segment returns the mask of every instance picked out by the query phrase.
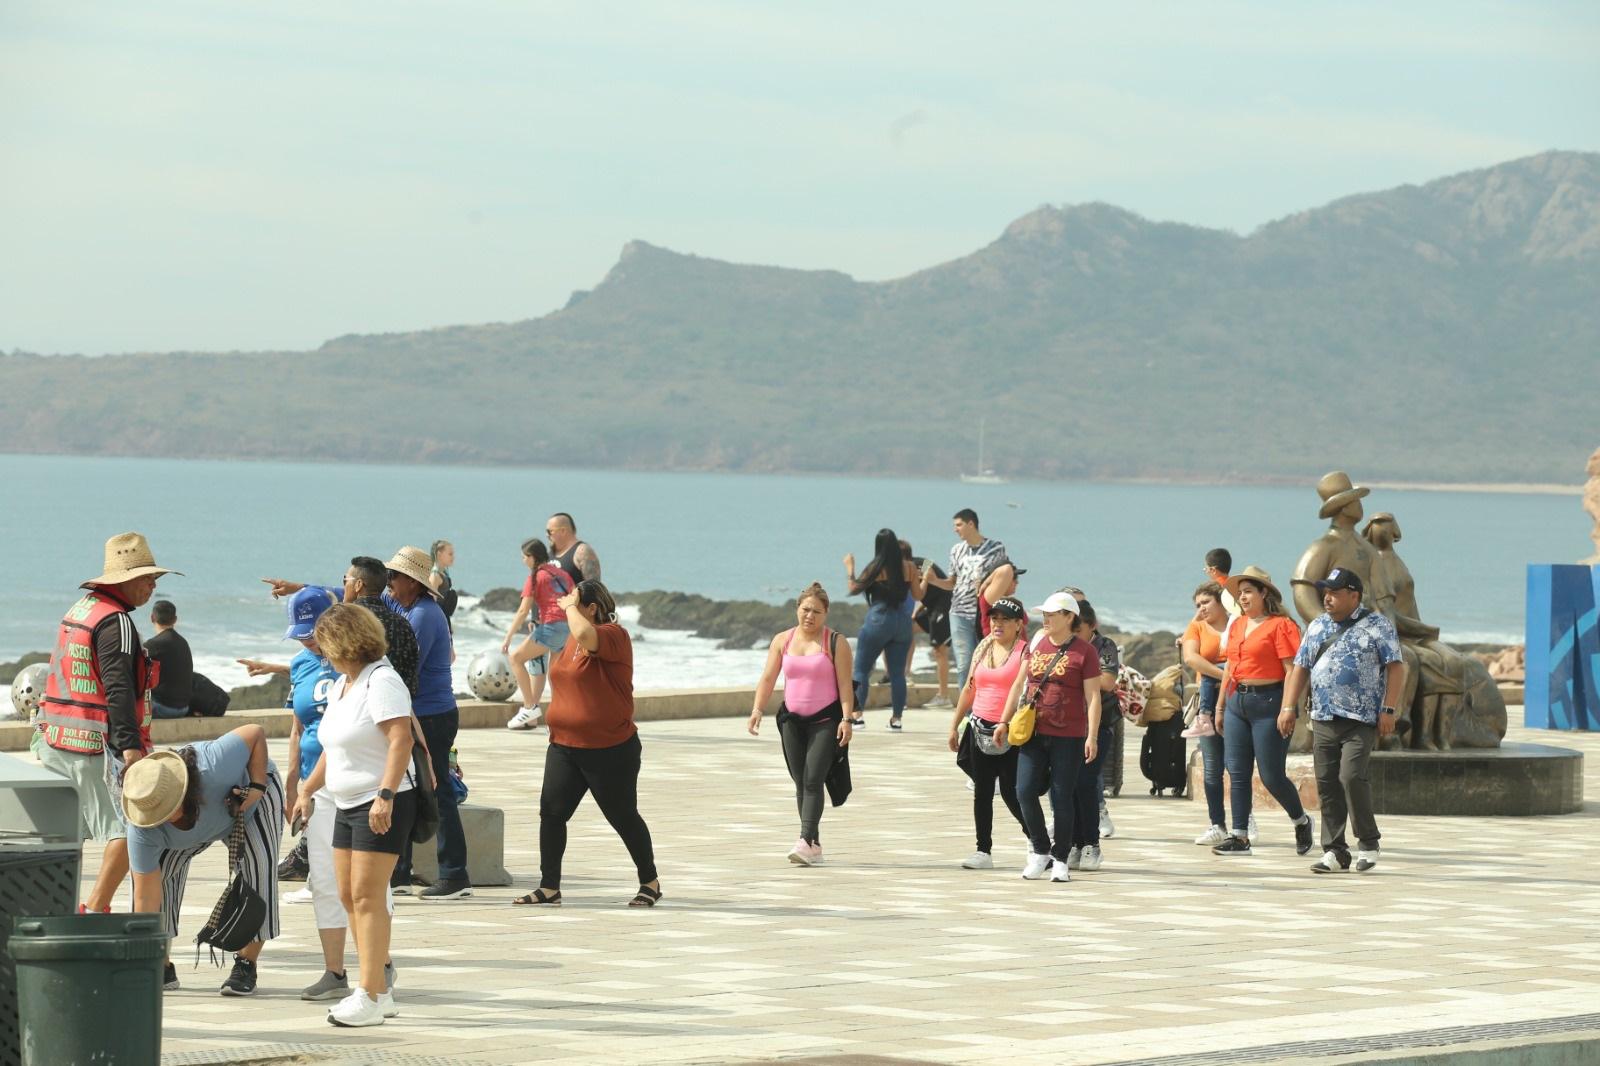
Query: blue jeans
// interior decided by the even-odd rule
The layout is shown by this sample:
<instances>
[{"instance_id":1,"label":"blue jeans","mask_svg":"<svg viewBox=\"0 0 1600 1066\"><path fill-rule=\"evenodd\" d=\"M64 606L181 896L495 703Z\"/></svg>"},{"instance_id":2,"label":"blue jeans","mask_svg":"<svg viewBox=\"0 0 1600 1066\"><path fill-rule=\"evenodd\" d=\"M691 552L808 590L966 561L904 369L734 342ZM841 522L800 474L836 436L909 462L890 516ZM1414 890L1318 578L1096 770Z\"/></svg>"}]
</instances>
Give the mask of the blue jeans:
<instances>
[{"instance_id":1,"label":"blue jeans","mask_svg":"<svg viewBox=\"0 0 1600 1066\"><path fill-rule=\"evenodd\" d=\"M1033 854L1048 854L1062 862L1068 859L1073 839L1075 812L1074 795L1084 763L1084 739L1036 735L1019 749L1017 779L1018 802ZM1047 828L1042 809L1041 798L1047 788L1051 795L1053 826Z\"/></svg>"},{"instance_id":2,"label":"blue jeans","mask_svg":"<svg viewBox=\"0 0 1600 1066\"><path fill-rule=\"evenodd\" d=\"M189 713L188 707L180 708L170 707L155 701L152 697L151 702L152 715L156 719L173 719L187 717Z\"/></svg>"},{"instance_id":3,"label":"blue jeans","mask_svg":"<svg viewBox=\"0 0 1600 1066\"><path fill-rule=\"evenodd\" d=\"M878 659L887 653L887 668L890 682L892 713L898 718L905 708L907 700L907 667L913 630L911 618L898 607L873 604L869 609L857 638L853 675L857 709L865 707L868 692L870 674Z\"/></svg>"},{"instance_id":4,"label":"blue jeans","mask_svg":"<svg viewBox=\"0 0 1600 1066\"><path fill-rule=\"evenodd\" d=\"M1079 775L1073 798L1075 809L1073 847L1098 846L1100 842L1099 825L1099 814L1103 793L1103 771L1108 752L1114 739L1114 724L1102 727L1099 731L1097 753L1094 760L1085 764Z\"/></svg>"},{"instance_id":5,"label":"blue jeans","mask_svg":"<svg viewBox=\"0 0 1600 1066\"><path fill-rule=\"evenodd\" d=\"M433 772L440 786L435 790L440 812L440 822L436 843L439 879L448 882L467 881L467 847L454 789L450 785L449 755L459 729L459 710L452 710L444 713L417 717L418 723L429 750ZM409 881L411 870L412 842L407 838L391 883L405 883Z\"/></svg>"},{"instance_id":6,"label":"blue jeans","mask_svg":"<svg viewBox=\"0 0 1600 1066\"><path fill-rule=\"evenodd\" d=\"M1223 776L1225 762L1223 737L1219 735L1197 738L1196 742L1202 756L1204 793L1208 809L1209 825L1226 826L1226 814L1224 802ZM1219 679L1204 676L1200 677L1200 712L1208 714L1215 703L1220 683Z\"/></svg>"},{"instance_id":7,"label":"blue jeans","mask_svg":"<svg viewBox=\"0 0 1600 1066\"><path fill-rule=\"evenodd\" d=\"M1305 812L1297 791L1288 778L1285 765L1290 741L1279 733L1276 720L1282 704L1282 685L1248 693L1236 691L1226 701L1224 738L1226 767L1229 775L1232 823L1235 835L1246 835L1252 804L1252 762L1260 775L1263 785L1293 821L1298 822Z\"/></svg>"},{"instance_id":8,"label":"blue jeans","mask_svg":"<svg viewBox=\"0 0 1600 1066\"><path fill-rule=\"evenodd\" d=\"M954 659L954 689L959 692L966 682L974 652L979 641L979 619L977 615L968 616L951 613L949 618Z\"/></svg>"}]
</instances>

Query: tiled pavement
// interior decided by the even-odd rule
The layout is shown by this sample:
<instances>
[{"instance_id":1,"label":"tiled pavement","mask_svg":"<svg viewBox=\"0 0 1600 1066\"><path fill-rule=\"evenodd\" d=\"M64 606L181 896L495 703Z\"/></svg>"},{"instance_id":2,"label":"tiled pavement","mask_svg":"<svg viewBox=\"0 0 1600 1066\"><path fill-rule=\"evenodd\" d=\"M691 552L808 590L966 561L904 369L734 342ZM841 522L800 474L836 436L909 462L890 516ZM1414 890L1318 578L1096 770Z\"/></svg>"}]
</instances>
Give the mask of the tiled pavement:
<instances>
[{"instance_id":1,"label":"tiled pavement","mask_svg":"<svg viewBox=\"0 0 1600 1066\"><path fill-rule=\"evenodd\" d=\"M253 1000L223 1000L213 991L223 975L178 948L183 989L165 997L165 1062L326 1061L324 1054L368 1063L714 1062L866 1055L925 1062L1090 1063L1181 1057L1186 1063L1240 1061L1254 1048L1299 1043L1256 1061L1361 1050L1363 1039L1469 1027L1449 1040L1484 1039L1520 1022L1597 1030L1600 974L1600 737L1512 731L1514 739L1582 747L1587 755L1585 812L1555 819L1386 818L1383 864L1370 876L1314 877L1293 850L1288 824L1263 818L1264 842L1249 858L1221 859L1190 843L1205 821L1191 801L1149 798L1139 786L1136 744L1128 744L1128 790L1111 804L1117 828L1104 869L1063 885L1019 880L1022 839L1007 832L991 873L957 868L972 846L969 792L942 739L947 712L911 712L905 734L888 734L880 711L853 747L854 797L823 819L827 867L796 869L783 859L795 835L792 795L771 724L754 740L734 718L646 724L642 807L654 833L665 898L655 910L627 910L634 875L620 843L588 802L573 823L563 909L530 913L507 902L535 882L537 785L546 736L471 730L458 743L474 800L505 807L511 827L506 861L519 883L452 904L399 903L394 934L402 1017L378 1029L336 1030L294 993L321 971L310 907L285 907L285 934L264 952L261 990ZM181 936L192 936L221 888L223 853L216 847L195 864Z\"/></svg>"}]
</instances>

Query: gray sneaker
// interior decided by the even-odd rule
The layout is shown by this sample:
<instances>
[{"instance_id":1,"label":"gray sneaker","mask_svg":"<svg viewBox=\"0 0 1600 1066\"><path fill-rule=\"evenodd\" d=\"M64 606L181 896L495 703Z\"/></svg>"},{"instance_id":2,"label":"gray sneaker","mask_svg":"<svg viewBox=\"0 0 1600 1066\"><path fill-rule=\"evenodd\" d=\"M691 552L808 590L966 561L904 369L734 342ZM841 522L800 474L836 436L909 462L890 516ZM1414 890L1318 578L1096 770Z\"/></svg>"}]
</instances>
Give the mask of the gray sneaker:
<instances>
[{"instance_id":1,"label":"gray sneaker","mask_svg":"<svg viewBox=\"0 0 1600 1066\"><path fill-rule=\"evenodd\" d=\"M341 1000L349 994L350 988L347 975L343 973L337 974L326 970L317 981L301 991L300 998L306 1001Z\"/></svg>"},{"instance_id":2,"label":"gray sneaker","mask_svg":"<svg viewBox=\"0 0 1600 1066\"><path fill-rule=\"evenodd\" d=\"M387 989L391 994L397 982L397 971L392 961L385 964L385 974Z\"/></svg>"}]
</instances>

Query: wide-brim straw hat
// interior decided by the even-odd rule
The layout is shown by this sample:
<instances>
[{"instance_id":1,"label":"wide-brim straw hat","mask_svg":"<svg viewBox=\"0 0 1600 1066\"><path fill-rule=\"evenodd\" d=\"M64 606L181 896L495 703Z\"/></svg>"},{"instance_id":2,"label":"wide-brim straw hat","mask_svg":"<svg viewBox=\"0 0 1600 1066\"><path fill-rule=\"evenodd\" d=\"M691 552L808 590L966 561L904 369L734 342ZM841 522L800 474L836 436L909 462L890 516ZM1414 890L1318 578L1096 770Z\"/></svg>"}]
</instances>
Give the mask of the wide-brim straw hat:
<instances>
[{"instance_id":1,"label":"wide-brim straw hat","mask_svg":"<svg viewBox=\"0 0 1600 1066\"><path fill-rule=\"evenodd\" d=\"M1317 486L1317 492L1324 502L1318 515L1323 518L1329 518L1353 501L1361 499L1370 494L1370 488L1362 486L1354 486L1348 475L1342 471L1333 471L1320 479Z\"/></svg>"},{"instance_id":2,"label":"wide-brim straw hat","mask_svg":"<svg viewBox=\"0 0 1600 1066\"><path fill-rule=\"evenodd\" d=\"M430 578L433 564L431 555L424 550L413 546L403 546L386 565L388 570L410 577L419 583L428 595L437 598L438 594L430 582Z\"/></svg>"},{"instance_id":3,"label":"wide-brim straw hat","mask_svg":"<svg viewBox=\"0 0 1600 1066\"><path fill-rule=\"evenodd\" d=\"M188 767L181 756L171 751L157 751L137 761L124 771L122 791L124 814L128 824L148 829L166 823L181 809L188 782Z\"/></svg>"},{"instance_id":4,"label":"wide-brim straw hat","mask_svg":"<svg viewBox=\"0 0 1600 1066\"><path fill-rule=\"evenodd\" d=\"M1243 571L1230 576L1225 586L1228 593L1237 601L1239 594L1240 581L1249 580L1270 590L1281 600L1282 594L1273 582L1270 574L1259 567L1253 566L1247 566Z\"/></svg>"},{"instance_id":5,"label":"wide-brim straw hat","mask_svg":"<svg viewBox=\"0 0 1600 1066\"><path fill-rule=\"evenodd\" d=\"M105 544L104 573L81 584L86 588L98 585L116 585L143 576L173 574L183 576L181 572L157 566L147 540L143 534L136 532L128 532L111 537Z\"/></svg>"}]
</instances>

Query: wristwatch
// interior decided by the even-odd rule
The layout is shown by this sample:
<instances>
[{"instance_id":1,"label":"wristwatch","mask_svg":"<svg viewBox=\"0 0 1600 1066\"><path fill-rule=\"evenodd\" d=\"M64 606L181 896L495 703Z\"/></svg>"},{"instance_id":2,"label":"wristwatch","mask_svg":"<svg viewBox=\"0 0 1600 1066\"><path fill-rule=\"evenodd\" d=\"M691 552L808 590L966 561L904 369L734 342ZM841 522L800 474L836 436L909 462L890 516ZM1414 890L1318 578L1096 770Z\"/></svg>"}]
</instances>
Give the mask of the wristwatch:
<instances>
[{"instance_id":1,"label":"wristwatch","mask_svg":"<svg viewBox=\"0 0 1600 1066\"><path fill-rule=\"evenodd\" d=\"M385 788L380 788L377 795L377 798L387 801L393 801L395 793L391 789Z\"/></svg>"},{"instance_id":2,"label":"wristwatch","mask_svg":"<svg viewBox=\"0 0 1600 1066\"><path fill-rule=\"evenodd\" d=\"M1381 713L1384 715L1389 716L1393 716L1397 714L1397 709L1389 706L1383 706Z\"/></svg>"}]
</instances>

